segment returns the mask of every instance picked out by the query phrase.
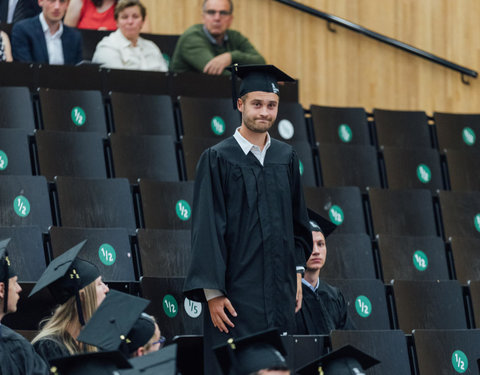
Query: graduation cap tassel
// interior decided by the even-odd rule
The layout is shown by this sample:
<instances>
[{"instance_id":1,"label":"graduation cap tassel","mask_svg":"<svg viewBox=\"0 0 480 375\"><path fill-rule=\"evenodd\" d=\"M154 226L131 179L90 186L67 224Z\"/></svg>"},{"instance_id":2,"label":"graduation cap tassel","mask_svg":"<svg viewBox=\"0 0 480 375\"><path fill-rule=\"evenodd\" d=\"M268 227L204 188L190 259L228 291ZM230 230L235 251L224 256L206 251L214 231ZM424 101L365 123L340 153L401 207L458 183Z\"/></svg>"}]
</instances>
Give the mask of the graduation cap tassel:
<instances>
[{"instance_id":1,"label":"graduation cap tassel","mask_svg":"<svg viewBox=\"0 0 480 375\"><path fill-rule=\"evenodd\" d=\"M80 324L83 326L85 325L84 315L83 314L83 310L80 298L80 297L78 290L75 294L75 297L77 309Z\"/></svg>"},{"instance_id":2,"label":"graduation cap tassel","mask_svg":"<svg viewBox=\"0 0 480 375\"><path fill-rule=\"evenodd\" d=\"M232 69L231 70L232 90L232 99L233 109L236 110L237 108L237 92L236 85L237 77L236 72L238 69L238 64L234 64Z\"/></svg>"},{"instance_id":3,"label":"graduation cap tassel","mask_svg":"<svg viewBox=\"0 0 480 375\"><path fill-rule=\"evenodd\" d=\"M6 315L8 307L9 285L9 265L8 254L5 250L5 254L4 269L4 273L5 277L4 284L4 306L3 310Z\"/></svg>"}]
</instances>

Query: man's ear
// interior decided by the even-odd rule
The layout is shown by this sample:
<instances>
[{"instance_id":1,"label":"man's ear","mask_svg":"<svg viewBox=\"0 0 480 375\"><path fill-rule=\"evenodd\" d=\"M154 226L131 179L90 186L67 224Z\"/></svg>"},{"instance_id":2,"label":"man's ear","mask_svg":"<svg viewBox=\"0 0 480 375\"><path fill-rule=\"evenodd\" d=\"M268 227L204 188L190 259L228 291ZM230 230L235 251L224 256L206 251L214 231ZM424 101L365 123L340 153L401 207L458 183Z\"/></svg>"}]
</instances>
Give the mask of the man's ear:
<instances>
[{"instance_id":1,"label":"man's ear","mask_svg":"<svg viewBox=\"0 0 480 375\"><path fill-rule=\"evenodd\" d=\"M145 352L144 347L141 347L137 349L136 352L137 357L140 357L145 355Z\"/></svg>"},{"instance_id":2,"label":"man's ear","mask_svg":"<svg viewBox=\"0 0 480 375\"><path fill-rule=\"evenodd\" d=\"M244 104L241 98L238 98L237 101L237 109L241 112L243 112L243 104Z\"/></svg>"},{"instance_id":3,"label":"man's ear","mask_svg":"<svg viewBox=\"0 0 480 375\"><path fill-rule=\"evenodd\" d=\"M5 286L4 282L0 282L0 297L3 301L4 297L5 290Z\"/></svg>"}]
</instances>

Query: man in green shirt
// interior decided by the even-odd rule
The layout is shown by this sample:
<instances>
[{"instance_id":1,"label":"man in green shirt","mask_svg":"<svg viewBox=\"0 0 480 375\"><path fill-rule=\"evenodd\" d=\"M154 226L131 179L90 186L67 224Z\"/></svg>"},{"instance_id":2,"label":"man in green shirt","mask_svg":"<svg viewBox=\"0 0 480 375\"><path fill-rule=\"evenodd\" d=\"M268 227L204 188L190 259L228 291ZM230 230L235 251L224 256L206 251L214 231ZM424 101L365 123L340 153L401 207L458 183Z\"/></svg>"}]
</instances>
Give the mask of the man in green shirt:
<instances>
[{"instance_id":1,"label":"man in green shirt","mask_svg":"<svg viewBox=\"0 0 480 375\"><path fill-rule=\"evenodd\" d=\"M233 4L231 0L204 0L203 7L203 24L195 24L185 31L178 41L172 59L171 70L176 73L191 71L214 75L231 74L224 69L234 63L243 64L265 64L265 60L247 39L240 32L228 29L233 21Z\"/></svg>"}]
</instances>

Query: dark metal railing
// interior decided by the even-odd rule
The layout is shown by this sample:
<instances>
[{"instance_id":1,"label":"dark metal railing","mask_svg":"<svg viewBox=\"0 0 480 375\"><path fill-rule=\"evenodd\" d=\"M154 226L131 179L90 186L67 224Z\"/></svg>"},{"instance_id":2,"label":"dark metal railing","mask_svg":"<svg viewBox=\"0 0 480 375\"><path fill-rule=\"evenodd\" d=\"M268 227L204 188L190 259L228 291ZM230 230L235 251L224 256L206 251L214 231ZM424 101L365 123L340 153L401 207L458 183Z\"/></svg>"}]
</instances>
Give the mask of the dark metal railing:
<instances>
[{"instance_id":1,"label":"dark metal railing","mask_svg":"<svg viewBox=\"0 0 480 375\"><path fill-rule=\"evenodd\" d=\"M477 79L478 74L477 72L468 68L459 65L425 51L412 46L392 38L383 35L365 28L359 25L339 17L325 13L292 0L274 0L276 1L327 21L329 26L329 30L334 31L331 27L331 24L336 24L343 27L371 38L394 47L423 58L432 62L461 73L463 83L469 84L465 79L466 75Z\"/></svg>"}]
</instances>

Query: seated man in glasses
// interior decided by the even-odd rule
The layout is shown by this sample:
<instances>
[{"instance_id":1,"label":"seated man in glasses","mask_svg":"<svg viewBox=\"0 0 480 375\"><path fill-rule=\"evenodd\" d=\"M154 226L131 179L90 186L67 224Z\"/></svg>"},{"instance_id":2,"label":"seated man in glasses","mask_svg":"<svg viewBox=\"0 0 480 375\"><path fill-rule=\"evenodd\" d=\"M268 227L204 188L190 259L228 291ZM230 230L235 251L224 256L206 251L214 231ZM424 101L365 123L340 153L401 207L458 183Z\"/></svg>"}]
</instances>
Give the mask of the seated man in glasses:
<instances>
[{"instance_id":1,"label":"seated man in glasses","mask_svg":"<svg viewBox=\"0 0 480 375\"><path fill-rule=\"evenodd\" d=\"M185 31L178 41L172 59L171 70L175 72L201 72L212 75L231 74L224 69L233 63L243 64L265 64L265 60L253 46L246 37L237 31L228 29L233 21L233 5L232 0L204 0L203 7L203 24L196 24Z\"/></svg>"}]
</instances>

